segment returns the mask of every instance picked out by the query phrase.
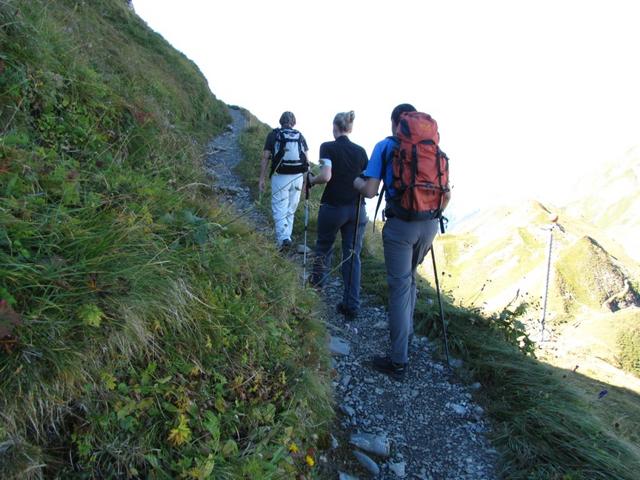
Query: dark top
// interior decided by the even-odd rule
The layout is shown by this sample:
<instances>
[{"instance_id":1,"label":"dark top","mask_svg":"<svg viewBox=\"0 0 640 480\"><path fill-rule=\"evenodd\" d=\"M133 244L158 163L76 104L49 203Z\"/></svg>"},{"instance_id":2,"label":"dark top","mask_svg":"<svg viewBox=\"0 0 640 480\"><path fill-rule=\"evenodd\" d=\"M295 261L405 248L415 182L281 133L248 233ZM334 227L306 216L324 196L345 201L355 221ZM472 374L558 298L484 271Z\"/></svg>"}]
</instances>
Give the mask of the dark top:
<instances>
[{"instance_id":1,"label":"dark top","mask_svg":"<svg viewBox=\"0 0 640 480\"><path fill-rule=\"evenodd\" d=\"M297 130L289 128L275 128L267 136L263 150L271 152L272 166L272 173L275 171L281 174L294 174L303 173L308 170L308 163L306 153L308 149L305 137ZM285 155L284 158L276 158L276 145L279 132L288 135L299 135L299 152L293 155L294 159L289 159L289 155ZM292 141L287 144L289 148L295 144Z\"/></svg>"},{"instance_id":2,"label":"dark top","mask_svg":"<svg viewBox=\"0 0 640 480\"><path fill-rule=\"evenodd\" d=\"M325 188L321 201L323 203L336 206L341 205L355 204L359 194L353 187L353 180L362 173L367 166L368 158L365 150L360 146L350 141L347 136L340 136L335 141L323 143L320 147L320 159L328 159L332 162L331 169L331 178Z\"/></svg>"}]
</instances>

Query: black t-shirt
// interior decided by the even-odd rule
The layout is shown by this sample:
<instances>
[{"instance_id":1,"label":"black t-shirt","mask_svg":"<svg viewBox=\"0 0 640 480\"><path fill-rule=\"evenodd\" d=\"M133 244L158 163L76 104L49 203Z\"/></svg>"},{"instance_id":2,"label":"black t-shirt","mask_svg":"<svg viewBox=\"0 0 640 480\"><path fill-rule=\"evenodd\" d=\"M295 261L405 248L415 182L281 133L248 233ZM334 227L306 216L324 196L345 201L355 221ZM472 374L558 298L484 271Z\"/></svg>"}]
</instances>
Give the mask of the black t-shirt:
<instances>
[{"instance_id":1,"label":"black t-shirt","mask_svg":"<svg viewBox=\"0 0 640 480\"><path fill-rule=\"evenodd\" d=\"M355 204L359 194L353 187L353 182L356 177L362 173L367 166L368 161L368 157L365 150L358 145L350 141L347 136L340 136L335 141L323 143L320 148L320 159L329 159L332 163L331 167L332 171L331 178L326 186L322 198L320 202L336 206L341 205Z\"/></svg>"},{"instance_id":2,"label":"black t-shirt","mask_svg":"<svg viewBox=\"0 0 640 480\"><path fill-rule=\"evenodd\" d=\"M303 173L308 170L308 163L306 153L308 149L305 137L297 130L288 128L279 128L271 131L267 136L263 150L271 152L272 166L272 172L276 171L281 174L294 174ZM290 162L286 160L276 159L276 144L279 132L284 132L290 134L299 135L300 159L297 161Z\"/></svg>"}]
</instances>

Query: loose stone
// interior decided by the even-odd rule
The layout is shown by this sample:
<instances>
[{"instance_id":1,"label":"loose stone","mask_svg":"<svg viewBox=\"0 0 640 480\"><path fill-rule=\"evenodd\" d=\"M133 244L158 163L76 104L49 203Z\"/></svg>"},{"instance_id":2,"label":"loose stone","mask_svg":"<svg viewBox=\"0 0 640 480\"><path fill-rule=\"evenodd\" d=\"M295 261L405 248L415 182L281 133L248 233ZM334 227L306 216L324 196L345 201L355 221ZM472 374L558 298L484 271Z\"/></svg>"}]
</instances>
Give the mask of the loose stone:
<instances>
[{"instance_id":1,"label":"loose stone","mask_svg":"<svg viewBox=\"0 0 640 480\"><path fill-rule=\"evenodd\" d=\"M390 463L389 465L389 469L397 476L401 478L404 478L406 474L405 470L406 466L406 462L400 462L398 463Z\"/></svg>"},{"instance_id":2,"label":"loose stone","mask_svg":"<svg viewBox=\"0 0 640 480\"><path fill-rule=\"evenodd\" d=\"M338 337L331 337L329 345L329 349L332 354L345 356L349 355L350 351L350 347L348 343L344 340Z\"/></svg>"},{"instance_id":3,"label":"loose stone","mask_svg":"<svg viewBox=\"0 0 640 480\"><path fill-rule=\"evenodd\" d=\"M376 476L380 474L380 469L376 462L375 462L368 456L361 452L357 451L353 451L353 453L356 458L364 468L368 470L372 475Z\"/></svg>"},{"instance_id":4,"label":"loose stone","mask_svg":"<svg viewBox=\"0 0 640 480\"><path fill-rule=\"evenodd\" d=\"M386 436L369 434L370 433L357 433L350 436L350 443L370 453L386 457L390 456L390 444L389 440Z\"/></svg>"}]
</instances>

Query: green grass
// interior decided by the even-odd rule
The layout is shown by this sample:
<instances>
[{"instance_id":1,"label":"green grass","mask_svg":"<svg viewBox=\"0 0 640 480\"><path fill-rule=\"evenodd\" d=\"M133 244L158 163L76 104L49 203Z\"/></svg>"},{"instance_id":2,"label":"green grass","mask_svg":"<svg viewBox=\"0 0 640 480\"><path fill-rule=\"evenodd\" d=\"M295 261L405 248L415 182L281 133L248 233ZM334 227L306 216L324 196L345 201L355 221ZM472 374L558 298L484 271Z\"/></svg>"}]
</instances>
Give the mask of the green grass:
<instances>
[{"instance_id":1,"label":"green grass","mask_svg":"<svg viewBox=\"0 0 640 480\"><path fill-rule=\"evenodd\" d=\"M640 377L640 326L636 325L635 327L631 327L622 331L618 334L617 341L619 352L619 361L623 369Z\"/></svg>"},{"instance_id":2,"label":"green grass","mask_svg":"<svg viewBox=\"0 0 640 480\"><path fill-rule=\"evenodd\" d=\"M294 442L302 452L315 447L331 417L324 332L316 314L316 296L299 288L298 276L265 240L240 221L227 225L233 213L220 210L204 183L201 164L204 142L223 130L230 118L226 106L214 97L196 66L154 33L119 1L0 1L0 330L5 337L0 347L0 413L5 420L0 428L0 478L103 478L126 477L159 478L279 478L310 474L303 457L290 454L288 448Z\"/></svg>"}]
</instances>

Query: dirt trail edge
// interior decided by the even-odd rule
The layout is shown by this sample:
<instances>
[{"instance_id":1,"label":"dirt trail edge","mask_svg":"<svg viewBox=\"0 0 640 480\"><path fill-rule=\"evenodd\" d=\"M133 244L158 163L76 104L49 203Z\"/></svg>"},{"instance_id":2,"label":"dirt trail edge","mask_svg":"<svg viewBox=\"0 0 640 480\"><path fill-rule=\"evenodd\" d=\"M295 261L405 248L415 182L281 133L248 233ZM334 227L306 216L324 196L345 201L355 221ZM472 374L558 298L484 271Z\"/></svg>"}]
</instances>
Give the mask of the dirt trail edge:
<instances>
[{"instance_id":1,"label":"dirt trail edge","mask_svg":"<svg viewBox=\"0 0 640 480\"><path fill-rule=\"evenodd\" d=\"M426 337L415 337L410 348L410 367L403 382L397 382L369 368L371 356L388 352L388 330L386 306L375 304L365 295L359 317L350 322L335 312L335 306L341 299L341 280L336 278L321 292L326 302L326 325L331 336L328 340L335 370L334 397L338 411L332 438L332 447L319 458L318 467L323 477L344 480L363 478L391 479L400 478L439 480L443 479L496 479L495 466L499 457L486 438L490 428L482 408L472 401L472 390L480 385L466 386L457 381L450 368L433 357L433 347ZM251 210L253 203L248 190L232 171L241 157L237 139L246 124L242 111L231 109L233 121L226 132L211 142L205 164L206 170L213 176L215 189L240 212L248 212L246 220L254 223L257 230L272 235L269 220L257 212ZM291 260L301 264L301 254Z\"/></svg>"}]
</instances>

